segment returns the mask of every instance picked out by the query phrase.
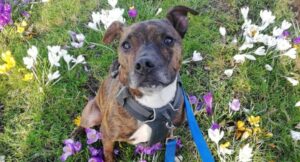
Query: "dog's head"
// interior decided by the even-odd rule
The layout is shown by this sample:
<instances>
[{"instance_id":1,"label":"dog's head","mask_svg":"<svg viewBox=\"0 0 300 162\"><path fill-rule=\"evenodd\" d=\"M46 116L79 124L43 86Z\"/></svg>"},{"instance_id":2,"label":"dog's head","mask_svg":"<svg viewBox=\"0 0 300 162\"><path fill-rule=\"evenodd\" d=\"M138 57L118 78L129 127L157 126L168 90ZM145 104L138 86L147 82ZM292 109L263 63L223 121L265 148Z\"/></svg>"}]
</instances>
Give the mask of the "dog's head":
<instances>
[{"instance_id":1,"label":"dog's head","mask_svg":"<svg viewBox=\"0 0 300 162\"><path fill-rule=\"evenodd\" d=\"M162 88L172 83L175 79L181 66L182 54L182 40L188 28L188 20L187 15L188 13L197 14L198 12L187 7L181 6L177 6L169 10L166 19L145 21L134 24L130 26L126 26L119 22L112 23L105 34L103 40L106 44L110 43L115 39L119 39L118 55L119 54L118 60L120 64L119 75L120 80L124 85L128 85L131 89L150 88Z\"/></svg>"}]
</instances>

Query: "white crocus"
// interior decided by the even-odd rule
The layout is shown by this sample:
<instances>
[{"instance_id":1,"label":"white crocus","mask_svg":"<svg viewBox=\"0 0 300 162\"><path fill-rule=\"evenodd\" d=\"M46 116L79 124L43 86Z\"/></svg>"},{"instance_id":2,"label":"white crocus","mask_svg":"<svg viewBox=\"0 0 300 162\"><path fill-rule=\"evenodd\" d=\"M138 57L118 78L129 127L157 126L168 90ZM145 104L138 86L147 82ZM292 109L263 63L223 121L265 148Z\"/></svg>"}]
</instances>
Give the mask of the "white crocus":
<instances>
[{"instance_id":1,"label":"white crocus","mask_svg":"<svg viewBox=\"0 0 300 162\"><path fill-rule=\"evenodd\" d=\"M219 30L220 33L224 38L226 34L226 30L225 27L220 27Z\"/></svg>"},{"instance_id":2,"label":"white crocus","mask_svg":"<svg viewBox=\"0 0 300 162\"><path fill-rule=\"evenodd\" d=\"M202 57L200 52L195 51L193 52L192 61L197 62L198 61L202 61L203 59L203 57Z\"/></svg>"},{"instance_id":3,"label":"white crocus","mask_svg":"<svg viewBox=\"0 0 300 162\"><path fill-rule=\"evenodd\" d=\"M56 79L60 77L60 75L59 71L57 71L53 73L49 73L48 76L48 82L49 82Z\"/></svg>"},{"instance_id":4,"label":"white crocus","mask_svg":"<svg viewBox=\"0 0 300 162\"><path fill-rule=\"evenodd\" d=\"M227 77L231 77L233 73L233 69L226 69L224 72L224 73Z\"/></svg>"},{"instance_id":5,"label":"white crocus","mask_svg":"<svg viewBox=\"0 0 300 162\"><path fill-rule=\"evenodd\" d=\"M48 49L48 59L51 65L51 66L55 66L59 67L60 65L60 63L59 62L62 55L58 54L61 53L61 49L60 46L49 46L47 47Z\"/></svg>"},{"instance_id":6,"label":"white crocus","mask_svg":"<svg viewBox=\"0 0 300 162\"><path fill-rule=\"evenodd\" d=\"M233 150L231 149L226 148L224 147L220 147L220 149L219 149L221 154L224 155L228 155L226 154L230 155L233 154Z\"/></svg>"},{"instance_id":7,"label":"white crocus","mask_svg":"<svg viewBox=\"0 0 300 162\"><path fill-rule=\"evenodd\" d=\"M292 130L290 131L292 139L296 141L299 141L300 139L300 132L299 132Z\"/></svg>"},{"instance_id":8,"label":"white crocus","mask_svg":"<svg viewBox=\"0 0 300 162\"><path fill-rule=\"evenodd\" d=\"M156 13L155 16L159 15L162 11L162 8L159 8Z\"/></svg>"},{"instance_id":9,"label":"white crocus","mask_svg":"<svg viewBox=\"0 0 300 162\"><path fill-rule=\"evenodd\" d=\"M71 42L71 46L73 46L75 48L81 48L83 46L84 42Z\"/></svg>"},{"instance_id":10,"label":"white crocus","mask_svg":"<svg viewBox=\"0 0 300 162\"><path fill-rule=\"evenodd\" d=\"M272 65L271 67L268 63L267 65L266 63L265 68L267 71L272 71L273 70Z\"/></svg>"},{"instance_id":11,"label":"white crocus","mask_svg":"<svg viewBox=\"0 0 300 162\"><path fill-rule=\"evenodd\" d=\"M296 48L292 48L290 49L286 52L283 54L281 55L286 56L287 56L291 58L292 59L296 59L297 55L297 49Z\"/></svg>"},{"instance_id":12,"label":"white crocus","mask_svg":"<svg viewBox=\"0 0 300 162\"><path fill-rule=\"evenodd\" d=\"M219 141L223 138L224 134L224 131L220 131L220 129L214 129L214 130L211 128L209 128L208 131L208 135L210 139L218 145Z\"/></svg>"},{"instance_id":13,"label":"white crocus","mask_svg":"<svg viewBox=\"0 0 300 162\"><path fill-rule=\"evenodd\" d=\"M295 107L300 107L300 101L298 101L295 105Z\"/></svg>"},{"instance_id":14,"label":"white crocus","mask_svg":"<svg viewBox=\"0 0 300 162\"><path fill-rule=\"evenodd\" d=\"M254 54L261 56L266 55L265 51L265 47L263 46L262 46L258 48L254 51Z\"/></svg>"},{"instance_id":15,"label":"white crocus","mask_svg":"<svg viewBox=\"0 0 300 162\"><path fill-rule=\"evenodd\" d=\"M241 11L244 21L247 21L248 19L248 17L249 7L245 7L241 8Z\"/></svg>"},{"instance_id":16,"label":"white crocus","mask_svg":"<svg viewBox=\"0 0 300 162\"><path fill-rule=\"evenodd\" d=\"M25 65L27 69L32 69L32 68L34 65L34 59L31 57L27 57L29 56L23 58L23 62Z\"/></svg>"},{"instance_id":17,"label":"white crocus","mask_svg":"<svg viewBox=\"0 0 300 162\"><path fill-rule=\"evenodd\" d=\"M292 85L293 86L297 86L299 83L299 81L290 77L285 77Z\"/></svg>"},{"instance_id":18,"label":"white crocus","mask_svg":"<svg viewBox=\"0 0 300 162\"><path fill-rule=\"evenodd\" d=\"M97 26L97 23L93 22L89 22L88 25L88 27L92 29L97 31L98 30L99 30Z\"/></svg>"},{"instance_id":19,"label":"white crocus","mask_svg":"<svg viewBox=\"0 0 300 162\"><path fill-rule=\"evenodd\" d=\"M124 17L122 16L124 12L124 9L118 8L114 8L111 10L101 10L100 18L101 22L104 26L105 30L106 29L115 21L118 21L122 23L126 22L125 21Z\"/></svg>"},{"instance_id":20,"label":"white crocus","mask_svg":"<svg viewBox=\"0 0 300 162\"><path fill-rule=\"evenodd\" d=\"M32 59L33 58L34 61L36 62L37 57L38 53L37 47L35 46L33 46L27 50L28 57L29 55Z\"/></svg>"},{"instance_id":21,"label":"white crocus","mask_svg":"<svg viewBox=\"0 0 300 162\"><path fill-rule=\"evenodd\" d=\"M108 0L109 5L113 8L115 8L116 4L117 4L118 0Z\"/></svg>"},{"instance_id":22,"label":"white crocus","mask_svg":"<svg viewBox=\"0 0 300 162\"><path fill-rule=\"evenodd\" d=\"M277 44L276 49L280 51L284 51L289 49L290 47L291 49L291 45L289 41L285 39L277 39Z\"/></svg>"},{"instance_id":23,"label":"white crocus","mask_svg":"<svg viewBox=\"0 0 300 162\"><path fill-rule=\"evenodd\" d=\"M233 59L234 59L236 63L244 63L245 61L245 56L240 54L238 54L234 56Z\"/></svg>"},{"instance_id":24,"label":"white crocus","mask_svg":"<svg viewBox=\"0 0 300 162\"><path fill-rule=\"evenodd\" d=\"M266 28L272 23L274 23L275 17L276 16L272 15L272 12L268 10L263 10L261 11L260 12L260 16L262 20L262 26L258 27L261 29L259 30L264 30Z\"/></svg>"},{"instance_id":25,"label":"white crocus","mask_svg":"<svg viewBox=\"0 0 300 162\"><path fill-rule=\"evenodd\" d=\"M248 145L250 144L246 144L244 147L239 150L238 161L241 162L251 162L252 160L253 152L252 154L253 149Z\"/></svg>"},{"instance_id":26,"label":"white crocus","mask_svg":"<svg viewBox=\"0 0 300 162\"><path fill-rule=\"evenodd\" d=\"M281 28L283 31L288 29L293 25L285 20L282 22Z\"/></svg>"},{"instance_id":27,"label":"white crocus","mask_svg":"<svg viewBox=\"0 0 300 162\"><path fill-rule=\"evenodd\" d=\"M76 65L77 64L81 64L79 63L84 64L85 64L85 58L81 55L80 54L77 58L72 60L72 62L76 63L74 64Z\"/></svg>"},{"instance_id":28,"label":"white crocus","mask_svg":"<svg viewBox=\"0 0 300 162\"><path fill-rule=\"evenodd\" d=\"M84 35L80 33L81 34L76 34L76 38L78 42L83 42L85 40L85 36Z\"/></svg>"},{"instance_id":29,"label":"white crocus","mask_svg":"<svg viewBox=\"0 0 300 162\"><path fill-rule=\"evenodd\" d=\"M251 48L249 49L253 48L253 44L251 43L249 43L245 42L239 49L239 51L242 51L246 49Z\"/></svg>"},{"instance_id":30,"label":"white crocus","mask_svg":"<svg viewBox=\"0 0 300 162\"><path fill-rule=\"evenodd\" d=\"M277 37L281 35L283 32L284 31L280 28L276 27L274 27L272 32L273 34L273 36Z\"/></svg>"},{"instance_id":31,"label":"white crocus","mask_svg":"<svg viewBox=\"0 0 300 162\"><path fill-rule=\"evenodd\" d=\"M249 60L255 61L257 59L252 55L248 54L244 54L244 57L248 59Z\"/></svg>"},{"instance_id":32,"label":"white crocus","mask_svg":"<svg viewBox=\"0 0 300 162\"><path fill-rule=\"evenodd\" d=\"M92 12L92 20L95 24L96 23L100 24L101 18L101 14L98 12Z\"/></svg>"}]
</instances>

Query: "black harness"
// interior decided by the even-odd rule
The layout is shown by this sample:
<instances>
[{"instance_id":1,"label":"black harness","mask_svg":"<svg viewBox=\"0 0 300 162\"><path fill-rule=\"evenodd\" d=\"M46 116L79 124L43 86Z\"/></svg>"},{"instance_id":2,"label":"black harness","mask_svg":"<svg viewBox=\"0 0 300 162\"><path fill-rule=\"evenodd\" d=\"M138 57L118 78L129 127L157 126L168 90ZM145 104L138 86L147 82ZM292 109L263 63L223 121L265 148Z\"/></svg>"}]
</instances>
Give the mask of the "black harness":
<instances>
[{"instance_id":1,"label":"black harness","mask_svg":"<svg viewBox=\"0 0 300 162\"><path fill-rule=\"evenodd\" d=\"M147 144L148 145L150 146L165 139L169 131L174 126L172 122L172 121L175 117L180 107L183 102L184 97L183 99L181 84L179 77L178 79L177 88L175 96L173 100L167 104L162 107L158 108L151 108L144 106L137 102L129 92L129 91L128 87L124 86L120 89L118 93L116 98L118 103L125 108L126 111L135 118L140 121L150 126L152 130L152 133L150 139ZM116 74L112 75L112 76L116 77L117 75Z\"/></svg>"}]
</instances>

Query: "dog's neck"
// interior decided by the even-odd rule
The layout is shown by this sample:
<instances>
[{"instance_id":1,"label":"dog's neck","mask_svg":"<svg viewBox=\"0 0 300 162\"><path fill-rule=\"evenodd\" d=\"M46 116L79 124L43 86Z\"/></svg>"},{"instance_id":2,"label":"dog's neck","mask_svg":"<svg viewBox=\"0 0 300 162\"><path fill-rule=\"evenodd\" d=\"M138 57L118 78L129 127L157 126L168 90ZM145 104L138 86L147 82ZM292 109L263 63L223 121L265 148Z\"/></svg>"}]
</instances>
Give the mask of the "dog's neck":
<instances>
[{"instance_id":1,"label":"dog's neck","mask_svg":"<svg viewBox=\"0 0 300 162\"><path fill-rule=\"evenodd\" d=\"M176 93L177 87L177 76L174 81L170 84L167 86L162 88L146 89L141 89L139 90L143 93L142 97L135 97L136 101L140 103L141 105L146 106L152 108L159 108L164 106L172 101Z\"/></svg>"}]
</instances>

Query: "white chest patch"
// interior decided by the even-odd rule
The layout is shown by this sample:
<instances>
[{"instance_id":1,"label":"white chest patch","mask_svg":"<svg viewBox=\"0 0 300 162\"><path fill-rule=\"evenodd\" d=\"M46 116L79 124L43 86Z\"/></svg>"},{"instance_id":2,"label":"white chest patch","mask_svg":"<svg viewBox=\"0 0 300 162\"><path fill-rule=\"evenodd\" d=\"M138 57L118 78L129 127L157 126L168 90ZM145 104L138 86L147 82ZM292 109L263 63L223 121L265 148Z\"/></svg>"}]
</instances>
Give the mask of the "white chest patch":
<instances>
[{"instance_id":1,"label":"white chest patch","mask_svg":"<svg viewBox=\"0 0 300 162\"><path fill-rule=\"evenodd\" d=\"M141 105L146 106L152 108L159 108L167 104L174 98L177 88L177 77L172 83L165 87L161 88L153 88L153 90L151 89L144 89L142 88L140 89L143 94L143 96L139 98L135 98Z\"/></svg>"},{"instance_id":2,"label":"white chest patch","mask_svg":"<svg viewBox=\"0 0 300 162\"><path fill-rule=\"evenodd\" d=\"M158 108L162 107L172 101L175 95L177 87L177 77L172 83L167 86L166 87L152 90L146 89L141 89L143 96L140 98L135 98L138 102L144 106L146 106L152 108ZM151 139L152 130L150 126L146 124L139 123L140 126L129 139L133 141L130 143L135 145L143 142L147 142Z\"/></svg>"}]
</instances>

